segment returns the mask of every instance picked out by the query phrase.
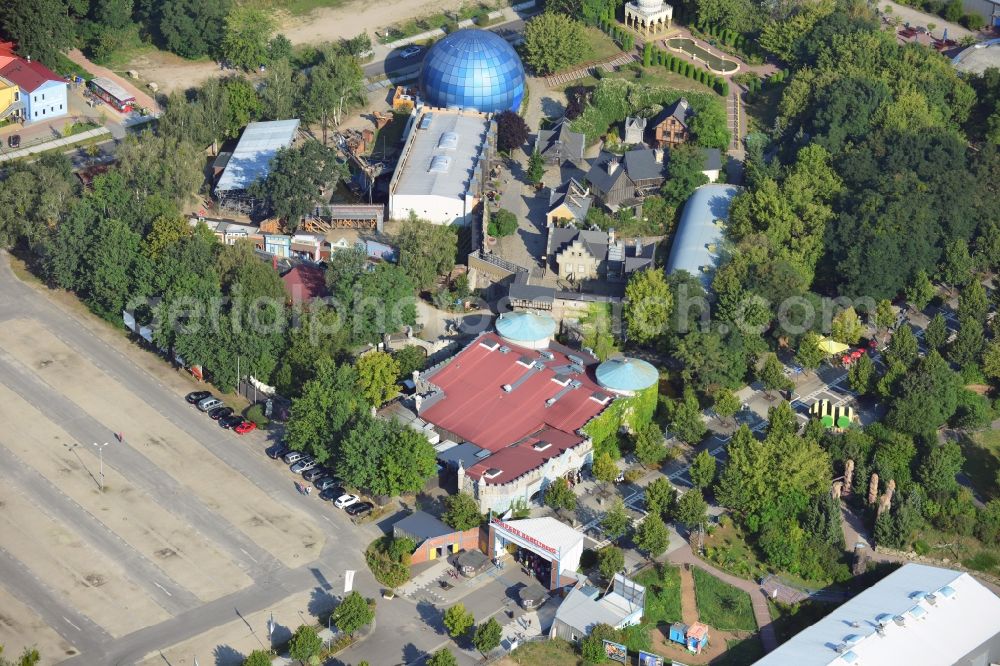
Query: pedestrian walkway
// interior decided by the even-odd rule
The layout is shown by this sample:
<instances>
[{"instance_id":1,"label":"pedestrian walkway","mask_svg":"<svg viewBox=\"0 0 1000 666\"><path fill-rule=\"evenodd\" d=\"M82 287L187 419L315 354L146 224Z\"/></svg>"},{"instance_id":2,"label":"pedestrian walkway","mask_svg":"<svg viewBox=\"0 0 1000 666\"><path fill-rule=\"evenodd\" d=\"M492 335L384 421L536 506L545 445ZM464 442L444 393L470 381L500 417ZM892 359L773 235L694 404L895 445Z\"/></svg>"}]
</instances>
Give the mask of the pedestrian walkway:
<instances>
[{"instance_id":1,"label":"pedestrian walkway","mask_svg":"<svg viewBox=\"0 0 1000 666\"><path fill-rule=\"evenodd\" d=\"M765 652L772 652L777 646L777 640L771 618L766 596L756 583L731 575L714 567L695 555L688 544L670 554L668 560L672 563L682 565L687 564L698 567L732 586L747 592L750 596L753 610L759 633Z\"/></svg>"},{"instance_id":2,"label":"pedestrian walkway","mask_svg":"<svg viewBox=\"0 0 1000 666\"><path fill-rule=\"evenodd\" d=\"M623 52L602 61L597 62L566 72L553 74L545 78L546 85L551 88L593 75L597 68L609 73L613 72L638 60L638 56L633 52L625 53Z\"/></svg>"},{"instance_id":3,"label":"pedestrian walkway","mask_svg":"<svg viewBox=\"0 0 1000 666\"><path fill-rule=\"evenodd\" d=\"M94 138L112 134L107 127L100 127L73 135L34 145L22 149L11 151L7 151L0 153L0 162L19 159L55 149L64 148L68 148L78 143Z\"/></svg>"}]
</instances>

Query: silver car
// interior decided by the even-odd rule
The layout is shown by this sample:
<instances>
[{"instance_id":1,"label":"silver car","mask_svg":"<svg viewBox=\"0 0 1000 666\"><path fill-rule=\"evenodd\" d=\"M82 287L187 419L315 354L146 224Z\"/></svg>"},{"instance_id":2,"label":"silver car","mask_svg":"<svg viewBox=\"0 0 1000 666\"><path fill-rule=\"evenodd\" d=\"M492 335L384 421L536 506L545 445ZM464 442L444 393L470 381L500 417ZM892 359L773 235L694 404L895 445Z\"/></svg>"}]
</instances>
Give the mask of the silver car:
<instances>
[{"instance_id":1,"label":"silver car","mask_svg":"<svg viewBox=\"0 0 1000 666\"><path fill-rule=\"evenodd\" d=\"M290 470L294 473L301 473L313 468L318 464L316 460L309 456L306 456L290 466Z\"/></svg>"},{"instance_id":2,"label":"silver car","mask_svg":"<svg viewBox=\"0 0 1000 666\"><path fill-rule=\"evenodd\" d=\"M283 456L283 461L287 464L292 464L301 460L306 456L302 452L296 451L291 451Z\"/></svg>"},{"instance_id":3,"label":"silver car","mask_svg":"<svg viewBox=\"0 0 1000 666\"><path fill-rule=\"evenodd\" d=\"M197 403L198 409L203 412L208 412L219 407L225 406L223 402L214 396L210 396Z\"/></svg>"}]
</instances>

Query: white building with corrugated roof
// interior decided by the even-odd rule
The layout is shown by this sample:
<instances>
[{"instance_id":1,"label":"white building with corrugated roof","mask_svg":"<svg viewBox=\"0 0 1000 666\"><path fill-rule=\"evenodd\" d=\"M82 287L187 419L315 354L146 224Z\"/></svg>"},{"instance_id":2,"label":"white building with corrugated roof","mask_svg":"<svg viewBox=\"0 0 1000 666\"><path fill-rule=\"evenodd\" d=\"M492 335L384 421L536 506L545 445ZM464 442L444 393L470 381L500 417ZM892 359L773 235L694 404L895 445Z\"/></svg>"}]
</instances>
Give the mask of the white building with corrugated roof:
<instances>
[{"instance_id":1,"label":"white building with corrugated roof","mask_svg":"<svg viewBox=\"0 0 1000 666\"><path fill-rule=\"evenodd\" d=\"M762 666L985 666L1000 662L1000 598L968 573L920 564L907 564L844 604L815 624L802 631L755 664Z\"/></svg>"}]
</instances>

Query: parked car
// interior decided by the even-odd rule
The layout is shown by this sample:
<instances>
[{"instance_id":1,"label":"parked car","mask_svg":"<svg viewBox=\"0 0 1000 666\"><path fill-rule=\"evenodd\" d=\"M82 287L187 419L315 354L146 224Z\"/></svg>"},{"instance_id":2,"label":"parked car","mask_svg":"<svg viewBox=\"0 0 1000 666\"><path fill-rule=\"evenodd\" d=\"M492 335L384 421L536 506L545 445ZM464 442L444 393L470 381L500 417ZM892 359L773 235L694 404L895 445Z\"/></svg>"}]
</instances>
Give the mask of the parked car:
<instances>
[{"instance_id":1,"label":"parked car","mask_svg":"<svg viewBox=\"0 0 1000 666\"><path fill-rule=\"evenodd\" d=\"M240 424L244 421L243 417L239 415L233 415L219 420L219 425L224 428L229 429L234 428Z\"/></svg>"},{"instance_id":2,"label":"parked car","mask_svg":"<svg viewBox=\"0 0 1000 666\"><path fill-rule=\"evenodd\" d=\"M357 503L361 500L357 495L351 494L344 494L339 497L335 500L334 505L338 508L345 508Z\"/></svg>"},{"instance_id":3,"label":"parked car","mask_svg":"<svg viewBox=\"0 0 1000 666\"><path fill-rule=\"evenodd\" d=\"M286 444L276 444L265 449L265 453L272 459L277 459L281 458L290 452L291 450Z\"/></svg>"},{"instance_id":4,"label":"parked car","mask_svg":"<svg viewBox=\"0 0 1000 666\"><path fill-rule=\"evenodd\" d=\"M303 478L305 481L312 482L317 480L325 476L330 476L330 470L326 467L318 465L303 474Z\"/></svg>"},{"instance_id":5,"label":"parked car","mask_svg":"<svg viewBox=\"0 0 1000 666\"><path fill-rule=\"evenodd\" d=\"M358 517L366 515L372 511L374 507L374 503L367 502L358 502L350 505L345 508L345 512L352 517Z\"/></svg>"},{"instance_id":6,"label":"parked car","mask_svg":"<svg viewBox=\"0 0 1000 666\"><path fill-rule=\"evenodd\" d=\"M345 494L346 490L340 486L332 486L320 492L319 497L325 501L331 501L336 499Z\"/></svg>"},{"instance_id":7,"label":"parked car","mask_svg":"<svg viewBox=\"0 0 1000 666\"><path fill-rule=\"evenodd\" d=\"M8 137L8 146L14 149L19 148L21 141L20 135L15 134Z\"/></svg>"},{"instance_id":8,"label":"parked car","mask_svg":"<svg viewBox=\"0 0 1000 666\"><path fill-rule=\"evenodd\" d=\"M408 59L416 55L422 51L422 47L418 45L410 45L401 51L399 55L401 59Z\"/></svg>"},{"instance_id":9,"label":"parked car","mask_svg":"<svg viewBox=\"0 0 1000 666\"><path fill-rule=\"evenodd\" d=\"M185 399L190 404L197 404L202 400L212 395L209 391L196 391L188 394Z\"/></svg>"},{"instance_id":10,"label":"parked car","mask_svg":"<svg viewBox=\"0 0 1000 666\"><path fill-rule=\"evenodd\" d=\"M283 461L287 464L292 464L297 462L303 459L306 455L301 452L297 451L290 451L283 455Z\"/></svg>"},{"instance_id":11,"label":"parked car","mask_svg":"<svg viewBox=\"0 0 1000 666\"><path fill-rule=\"evenodd\" d=\"M317 490L322 491L339 485L339 481L333 477L325 476L316 479L313 483Z\"/></svg>"},{"instance_id":12,"label":"parked car","mask_svg":"<svg viewBox=\"0 0 1000 666\"><path fill-rule=\"evenodd\" d=\"M206 397L197 403L198 409L203 412L208 412L219 407L225 406L223 402L213 396Z\"/></svg>"},{"instance_id":13,"label":"parked car","mask_svg":"<svg viewBox=\"0 0 1000 666\"><path fill-rule=\"evenodd\" d=\"M231 416L234 412L233 408L227 407L219 407L208 412L209 416L214 420L219 420Z\"/></svg>"},{"instance_id":14,"label":"parked car","mask_svg":"<svg viewBox=\"0 0 1000 666\"><path fill-rule=\"evenodd\" d=\"M248 434L257 428L257 424L252 421L244 421L233 428L235 432L240 435Z\"/></svg>"},{"instance_id":15,"label":"parked car","mask_svg":"<svg viewBox=\"0 0 1000 666\"><path fill-rule=\"evenodd\" d=\"M318 463L311 456L307 456L290 466L290 470L294 473L301 473L315 467Z\"/></svg>"}]
</instances>

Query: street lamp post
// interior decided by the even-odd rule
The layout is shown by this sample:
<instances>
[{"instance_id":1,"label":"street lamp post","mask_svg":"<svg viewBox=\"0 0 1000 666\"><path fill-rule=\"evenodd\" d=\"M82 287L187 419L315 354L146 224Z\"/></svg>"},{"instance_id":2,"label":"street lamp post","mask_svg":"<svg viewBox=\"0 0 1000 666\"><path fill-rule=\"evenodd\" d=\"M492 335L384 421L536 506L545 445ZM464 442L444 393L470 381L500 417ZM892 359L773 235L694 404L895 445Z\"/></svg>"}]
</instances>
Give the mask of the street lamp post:
<instances>
[{"instance_id":1,"label":"street lamp post","mask_svg":"<svg viewBox=\"0 0 1000 666\"><path fill-rule=\"evenodd\" d=\"M101 443L94 442L93 445L97 448L99 452L100 468L100 488L102 493L104 492L105 484L105 478L103 470L103 450L108 444L107 442Z\"/></svg>"}]
</instances>

